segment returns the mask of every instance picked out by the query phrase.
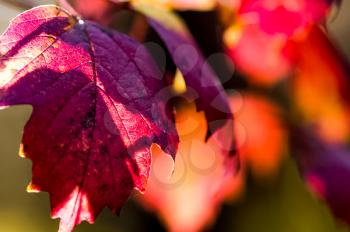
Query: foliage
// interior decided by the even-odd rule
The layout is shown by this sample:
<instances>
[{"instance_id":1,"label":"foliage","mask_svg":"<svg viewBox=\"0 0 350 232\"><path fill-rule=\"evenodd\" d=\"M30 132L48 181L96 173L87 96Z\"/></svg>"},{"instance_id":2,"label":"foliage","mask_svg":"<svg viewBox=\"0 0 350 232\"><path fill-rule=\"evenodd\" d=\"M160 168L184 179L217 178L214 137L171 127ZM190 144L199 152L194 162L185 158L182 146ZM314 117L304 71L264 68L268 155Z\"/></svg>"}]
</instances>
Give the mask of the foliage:
<instances>
[{"instance_id":1,"label":"foliage","mask_svg":"<svg viewBox=\"0 0 350 232\"><path fill-rule=\"evenodd\" d=\"M244 196L245 180L250 172L256 180L266 180L276 176L286 153L291 153L306 183L319 199L324 200L337 218L350 224L348 189L337 182L346 183L349 173L347 142L350 134L349 99L349 72L346 61L338 51L326 32L324 23L337 1L315 0L216 0L183 1L179 0L160 1L156 0L96 0L87 2L78 0L70 2L60 1L62 7L51 5L35 7L17 16L0 37L0 108L24 104L33 106L33 112L24 129L20 155L33 160L32 180L28 188L29 192L47 191L50 196L52 218L61 218L59 232L71 231L84 220L92 224L105 206L117 214L135 189L145 194L136 198L146 208L157 211L171 231L199 231L215 220L222 202ZM187 10L216 12L215 17L220 33L211 35L205 25L198 25L208 38L217 37L224 52L213 56L214 61L205 58L206 49L197 44L198 36L193 36L185 21L176 12L184 16ZM226 69L237 68L239 81L232 81L232 73L212 68L218 60ZM124 32L114 29L125 18L119 13L126 10L131 23ZM156 34L157 38L167 49L145 42L148 32Z\"/></svg>"}]
</instances>

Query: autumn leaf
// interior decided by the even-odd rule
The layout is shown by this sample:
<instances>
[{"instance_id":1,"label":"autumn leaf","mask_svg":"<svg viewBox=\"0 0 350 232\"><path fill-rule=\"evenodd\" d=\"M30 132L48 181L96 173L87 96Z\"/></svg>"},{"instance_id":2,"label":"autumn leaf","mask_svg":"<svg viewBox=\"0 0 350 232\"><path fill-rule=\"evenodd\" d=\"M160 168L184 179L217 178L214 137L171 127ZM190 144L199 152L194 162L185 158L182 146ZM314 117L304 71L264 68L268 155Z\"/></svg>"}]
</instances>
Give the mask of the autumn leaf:
<instances>
[{"instance_id":1,"label":"autumn leaf","mask_svg":"<svg viewBox=\"0 0 350 232\"><path fill-rule=\"evenodd\" d=\"M233 9L236 15L226 31L223 39L227 47L227 51L239 70L244 74L251 83L267 86L272 86L291 75L295 67L294 43L302 42L307 36L311 28L316 25L322 25L330 12L333 1L320 0L322 1L308 0L295 1L291 0L263 0L259 1L255 0L246 0L241 2L240 6Z\"/></svg>"},{"instance_id":2,"label":"autumn leaf","mask_svg":"<svg viewBox=\"0 0 350 232\"><path fill-rule=\"evenodd\" d=\"M33 106L33 113L24 130L21 155L30 158L33 162L33 176L31 184L27 187L29 191L47 191L50 195L53 218L61 218L60 232L70 231L83 220L92 223L103 208L107 206L114 212L118 212L129 196L133 188L143 192L149 175L151 162L150 147L152 143L156 143L166 152L174 156L177 148L178 138L173 122L172 111L157 94L164 87L160 71L145 48L135 41L120 33L108 30L92 22L77 20L60 8L53 6L42 6L22 13L12 21L8 29L0 37L1 66L0 73L0 108L21 104L29 104Z\"/></svg>"},{"instance_id":3,"label":"autumn leaf","mask_svg":"<svg viewBox=\"0 0 350 232\"><path fill-rule=\"evenodd\" d=\"M282 109L272 101L262 95L249 91L241 91L229 96L229 102L235 118L235 135L240 156L240 168L236 174L235 178L227 179L225 183L218 192L219 199L226 199L232 202L240 198L245 192L246 177L251 175L255 181L259 181L262 183L272 180L279 176L279 171L284 158L284 154L286 149L287 136L287 132L281 117L282 113Z\"/></svg>"},{"instance_id":4,"label":"autumn leaf","mask_svg":"<svg viewBox=\"0 0 350 232\"><path fill-rule=\"evenodd\" d=\"M301 33L311 25L323 23L334 1L330 0L302 0L298 1L290 0L246 0L242 2L239 11L240 17L246 18L251 23L255 23L259 24L261 30L268 34L281 34L289 37L301 32Z\"/></svg>"},{"instance_id":5,"label":"autumn leaf","mask_svg":"<svg viewBox=\"0 0 350 232\"><path fill-rule=\"evenodd\" d=\"M297 57L297 69L291 81L291 91L295 104L298 108L303 119L308 125L313 125L318 132L325 140L333 142L346 142L350 134L350 116L349 73L347 61L337 49L335 45L323 30L318 27L314 27L304 41L296 45Z\"/></svg>"},{"instance_id":6,"label":"autumn leaf","mask_svg":"<svg viewBox=\"0 0 350 232\"><path fill-rule=\"evenodd\" d=\"M190 97L195 99L198 111L204 111L209 126L206 139L215 133L215 136L221 144L222 149L231 155L235 154L235 144L233 140L233 134L228 135L228 130L231 134L233 125L232 118L232 114L228 102L226 94L219 80L205 60L203 55L187 28L185 23L174 13L169 9L165 8L161 5L154 3L158 1L137 0L129 2L130 9L140 13L146 17L150 25L159 35L165 44L175 64L180 71L184 78ZM122 3L119 1L112 1L117 5ZM96 9L94 14L97 18L98 12ZM227 137L223 143L222 137ZM227 4L231 1L222 1Z\"/></svg>"},{"instance_id":7,"label":"autumn leaf","mask_svg":"<svg viewBox=\"0 0 350 232\"><path fill-rule=\"evenodd\" d=\"M267 86L271 86L285 78L285 77L290 71L292 67L290 56L287 52L285 39L277 36L272 36L265 33L256 25L242 25L238 24L229 28L225 34L227 49L227 53L232 59L239 70L241 72L246 75L247 79L252 83Z\"/></svg>"},{"instance_id":8,"label":"autumn leaf","mask_svg":"<svg viewBox=\"0 0 350 232\"><path fill-rule=\"evenodd\" d=\"M133 10L140 13L146 17L150 25L159 35L165 44L174 61L184 78L188 89L192 96L196 101L198 111L204 111L209 125L209 129L207 135L207 139L215 132L225 125L232 124L232 115L225 92L219 80L205 60L203 55L191 35L182 19L169 9L161 4L156 4L158 0L135 0L129 2L129 7ZM98 18L99 11L91 9L91 14ZM113 1L117 5L121 5L121 1ZM234 151L232 140L229 145ZM97 4L99 1L92 1ZM225 3L228 4L230 0ZM78 3L81 1L75 1Z\"/></svg>"},{"instance_id":9,"label":"autumn leaf","mask_svg":"<svg viewBox=\"0 0 350 232\"><path fill-rule=\"evenodd\" d=\"M283 111L279 107L267 98L265 98L261 95L246 91L232 96L230 98L231 107L234 112L235 118L235 124L237 143L243 165L252 172L253 176L258 179L271 178L277 176L283 159L284 151L286 150L287 132L285 128L281 116Z\"/></svg>"}]
</instances>

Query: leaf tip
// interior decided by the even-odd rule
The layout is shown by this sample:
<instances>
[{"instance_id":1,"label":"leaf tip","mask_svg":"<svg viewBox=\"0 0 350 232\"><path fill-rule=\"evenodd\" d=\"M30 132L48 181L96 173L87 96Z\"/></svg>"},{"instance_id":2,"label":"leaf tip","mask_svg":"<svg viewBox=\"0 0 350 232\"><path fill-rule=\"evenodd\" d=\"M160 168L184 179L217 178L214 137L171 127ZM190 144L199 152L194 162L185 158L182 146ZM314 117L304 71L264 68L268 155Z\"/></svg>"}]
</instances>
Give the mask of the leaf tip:
<instances>
[{"instance_id":1,"label":"leaf tip","mask_svg":"<svg viewBox=\"0 0 350 232\"><path fill-rule=\"evenodd\" d=\"M72 232L76 225L80 224L82 221L86 221L91 224L93 224L95 220L95 216L90 206L90 203L87 194L82 191L79 187L76 187L71 193L66 201L52 210L52 219L60 218L59 232Z\"/></svg>"},{"instance_id":2,"label":"leaf tip","mask_svg":"<svg viewBox=\"0 0 350 232\"><path fill-rule=\"evenodd\" d=\"M172 86L175 93L180 94L184 94L187 90L187 88L184 77L180 70L178 69L177 68L173 83L173 86Z\"/></svg>"},{"instance_id":3,"label":"leaf tip","mask_svg":"<svg viewBox=\"0 0 350 232\"><path fill-rule=\"evenodd\" d=\"M24 147L26 147L22 144L20 144L19 152L18 153L19 157L24 158L26 158L26 155L24 149L25 151Z\"/></svg>"},{"instance_id":4,"label":"leaf tip","mask_svg":"<svg viewBox=\"0 0 350 232\"><path fill-rule=\"evenodd\" d=\"M39 186L36 185L31 182L32 183L29 183L26 189L27 192L30 193L39 193L41 191L39 187Z\"/></svg>"}]
</instances>

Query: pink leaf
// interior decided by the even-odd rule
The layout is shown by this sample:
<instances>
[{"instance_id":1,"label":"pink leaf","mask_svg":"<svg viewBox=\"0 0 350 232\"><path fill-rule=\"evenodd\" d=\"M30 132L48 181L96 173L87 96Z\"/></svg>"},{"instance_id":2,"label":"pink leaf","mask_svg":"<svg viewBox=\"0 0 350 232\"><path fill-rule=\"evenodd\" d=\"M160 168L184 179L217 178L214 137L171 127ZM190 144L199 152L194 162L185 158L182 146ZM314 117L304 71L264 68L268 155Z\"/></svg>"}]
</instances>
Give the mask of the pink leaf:
<instances>
[{"instance_id":1,"label":"pink leaf","mask_svg":"<svg viewBox=\"0 0 350 232\"><path fill-rule=\"evenodd\" d=\"M92 223L106 205L114 212L118 212L129 196L133 188L143 191L149 175L151 162L150 147L153 142L159 144L164 151L174 156L177 148L178 138L173 122L172 112L161 99L157 98L157 94L163 87L162 77L154 61L142 46L125 35L105 29L89 21L76 20L61 9L54 6L46 6L32 9L20 15L12 21L8 29L0 38L1 65L0 74L0 107L22 104L29 104L33 106L33 114L25 127L22 148L22 155L33 160L33 179L28 191L47 191L50 195L53 218L61 218L60 231L70 231L83 220Z\"/></svg>"},{"instance_id":2,"label":"pink leaf","mask_svg":"<svg viewBox=\"0 0 350 232\"><path fill-rule=\"evenodd\" d=\"M305 30L310 25L323 23L331 7L333 1L325 0L263 0L259 1L255 0L244 0L239 11L240 15L254 21L260 25L261 30L269 34L283 34L289 37L294 35L299 30Z\"/></svg>"}]
</instances>

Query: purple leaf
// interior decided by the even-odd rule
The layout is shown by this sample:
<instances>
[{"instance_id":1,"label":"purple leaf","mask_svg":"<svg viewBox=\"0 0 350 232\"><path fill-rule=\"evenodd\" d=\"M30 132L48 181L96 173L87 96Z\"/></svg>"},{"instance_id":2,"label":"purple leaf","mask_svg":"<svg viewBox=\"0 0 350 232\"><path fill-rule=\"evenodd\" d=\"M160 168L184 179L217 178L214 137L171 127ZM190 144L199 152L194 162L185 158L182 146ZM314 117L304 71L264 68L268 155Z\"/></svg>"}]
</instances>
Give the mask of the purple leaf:
<instances>
[{"instance_id":1,"label":"purple leaf","mask_svg":"<svg viewBox=\"0 0 350 232\"><path fill-rule=\"evenodd\" d=\"M328 144L310 130L298 128L293 128L291 131L291 147L292 153L296 160L302 174L306 182L313 192L327 203L335 216L350 225L350 187L349 183L350 177L350 151L341 145Z\"/></svg>"},{"instance_id":2,"label":"purple leaf","mask_svg":"<svg viewBox=\"0 0 350 232\"><path fill-rule=\"evenodd\" d=\"M200 50L183 22L173 13L164 9L153 7L147 4L133 4L134 9L140 12L146 16L150 24L158 33L167 47L172 57L174 62L183 75L188 89L196 97L195 101L197 106L197 110L204 111L208 124L207 140L212 134L218 145L222 148L230 161L231 163L233 157L236 153L233 131L233 116L231 112L225 92L219 80L205 60Z\"/></svg>"}]
</instances>

